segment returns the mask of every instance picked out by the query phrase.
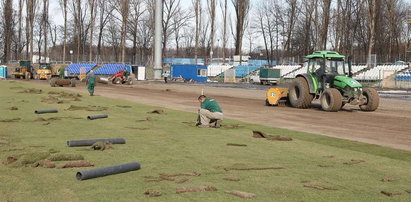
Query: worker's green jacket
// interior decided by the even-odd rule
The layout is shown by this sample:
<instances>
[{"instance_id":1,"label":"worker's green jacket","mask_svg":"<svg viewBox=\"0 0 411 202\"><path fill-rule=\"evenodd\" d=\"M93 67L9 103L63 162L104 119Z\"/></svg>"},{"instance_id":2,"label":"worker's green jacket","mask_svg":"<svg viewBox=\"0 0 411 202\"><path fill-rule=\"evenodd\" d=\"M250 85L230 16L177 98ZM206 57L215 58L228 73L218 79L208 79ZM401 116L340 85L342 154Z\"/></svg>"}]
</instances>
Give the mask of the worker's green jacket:
<instances>
[{"instance_id":1,"label":"worker's green jacket","mask_svg":"<svg viewBox=\"0 0 411 202\"><path fill-rule=\"evenodd\" d=\"M206 98L204 102L202 102L200 107L203 109L205 109L211 112L218 112L222 113L222 111L220 107L217 102L213 99L209 98Z\"/></svg>"}]
</instances>

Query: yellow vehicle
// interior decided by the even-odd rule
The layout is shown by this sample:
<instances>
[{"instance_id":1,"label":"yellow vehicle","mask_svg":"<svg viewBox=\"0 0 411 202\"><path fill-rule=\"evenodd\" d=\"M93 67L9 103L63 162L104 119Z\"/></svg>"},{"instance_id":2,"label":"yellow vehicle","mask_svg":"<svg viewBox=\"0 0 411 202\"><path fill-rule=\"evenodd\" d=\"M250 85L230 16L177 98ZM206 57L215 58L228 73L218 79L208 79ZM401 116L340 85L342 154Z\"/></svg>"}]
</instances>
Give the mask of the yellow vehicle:
<instances>
[{"instance_id":1,"label":"yellow vehicle","mask_svg":"<svg viewBox=\"0 0 411 202\"><path fill-rule=\"evenodd\" d=\"M31 64L31 61L27 60L22 60L20 61L19 62L19 67L15 69L15 71L10 74L14 77L12 78L29 79L30 79L32 75L33 71L33 68Z\"/></svg>"},{"instance_id":2,"label":"yellow vehicle","mask_svg":"<svg viewBox=\"0 0 411 202\"><path fill-rule=\"evenodd\" d=\"M51 78L52 73L52 69L50 65L51 64L45 63L41 63L38 69L37 70L38 79L42 80L43 79L47 80Z\"/></svg>"},{"instance_id":3,"label":"yellow vehicle","mask_svg":"<svg viewBox=\"0 0 411 202\"><path fill-rule=\"evenodd\" d=\"M288 89L286 88L270 88L266 93L266 105L269 106L279 106L277 105L283 106L287 104L288 102Z\"/></svg>"}]
</instances>

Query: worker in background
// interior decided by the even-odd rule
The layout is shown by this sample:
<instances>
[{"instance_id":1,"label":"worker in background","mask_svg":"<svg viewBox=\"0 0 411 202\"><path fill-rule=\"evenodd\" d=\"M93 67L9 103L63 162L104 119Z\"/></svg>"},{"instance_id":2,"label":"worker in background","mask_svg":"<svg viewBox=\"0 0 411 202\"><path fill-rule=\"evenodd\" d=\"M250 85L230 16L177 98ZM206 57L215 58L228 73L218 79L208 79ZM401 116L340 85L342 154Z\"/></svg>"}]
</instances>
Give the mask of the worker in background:
<instances>
[{"instance_id":1,"label":"worker in background","mask_svg":"<svg viewBox=\"0 0 411 202\"><path fill-rule=\"evenodd\" d=\"M198 119L196 125L201 128L205 128L212 127L217 128L221 127L221 122L223 118L223 113L219 105L216 101L215 99L208 98L204 95L202 95L198 97L198 101L200 102L200 106Z\"/></svg>"},{"instance_id":2,"label":"worker in background","mask_svg":"<svg viewBox=\"0 0 411 202\"><path fill-rule=\"evenodd\" d=\"M168 83L168 77L171 75L167 72L169 71L164 71L162 75L164 79L165 83Z\"/></svg>"},{"instance_id":3,"label":"worker in background","mask_svg":"<svg viewBox=\"0 0 411 202\"><path fill-rule=\"evenodd\" d=\"M64 79L65 74L64 76L65 67L61 66L59 69L59 75L61 79Z\"/></svg>"},{"instance_id":4,"label":"worker in background","mask_svg":"<svg viewBox=\"0 0 411 202\"><path fill-rule=\"evenodd\" d=\"M89 94L91 95L89 96L93 96L94 92L95 82L95 75L93 70L89 70L91 71L87 74L86 82Z\"/></svg>"}]
</instances>

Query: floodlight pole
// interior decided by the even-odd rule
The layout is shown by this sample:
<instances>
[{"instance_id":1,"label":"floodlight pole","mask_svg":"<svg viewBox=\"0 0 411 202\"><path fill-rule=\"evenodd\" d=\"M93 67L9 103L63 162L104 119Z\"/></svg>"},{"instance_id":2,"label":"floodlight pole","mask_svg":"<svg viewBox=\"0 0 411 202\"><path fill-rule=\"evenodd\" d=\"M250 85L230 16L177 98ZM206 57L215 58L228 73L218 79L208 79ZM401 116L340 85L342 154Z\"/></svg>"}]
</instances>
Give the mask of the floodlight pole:
<instances>
[{"instance_id":1,"label":"floodlight pole","mask_svg":"<svg viewBox=\"0 0 411 202\"><path fill-rule=\"evenodd\" d=\"M155 27L154 48L154 68L153 66L154 72L154 79L161 79L162 67L162 49L161 45L162 37L161 35L162 31L162 10L163 12L162 4L162 0L156 0L155 9Z\"/></svg>"}]
</instances>

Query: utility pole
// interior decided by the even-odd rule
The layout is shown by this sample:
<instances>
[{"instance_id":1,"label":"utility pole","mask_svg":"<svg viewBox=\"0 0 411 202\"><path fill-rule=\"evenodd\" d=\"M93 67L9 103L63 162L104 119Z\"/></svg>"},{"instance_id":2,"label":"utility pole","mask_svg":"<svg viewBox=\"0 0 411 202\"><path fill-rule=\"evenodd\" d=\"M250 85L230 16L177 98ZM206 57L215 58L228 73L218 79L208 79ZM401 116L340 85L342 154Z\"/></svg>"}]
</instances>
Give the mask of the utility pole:
<instances>
[{"instance_id":1,"label":"utility pole","mask_svg":"<svg viewBox=\"0 0 411 202\"><path fill-rule=\"evenodd\" d=\"M155 9L155 27L154 48L154 68L153 66L154 72L154 79L161 79L162 69L162 49L161 45L162 41L162 15L163 7L162 0L156 0Z\"/></svg>"}]
</instances>

